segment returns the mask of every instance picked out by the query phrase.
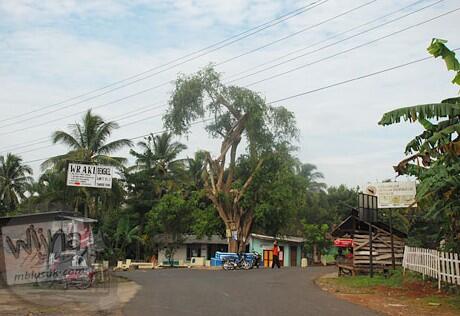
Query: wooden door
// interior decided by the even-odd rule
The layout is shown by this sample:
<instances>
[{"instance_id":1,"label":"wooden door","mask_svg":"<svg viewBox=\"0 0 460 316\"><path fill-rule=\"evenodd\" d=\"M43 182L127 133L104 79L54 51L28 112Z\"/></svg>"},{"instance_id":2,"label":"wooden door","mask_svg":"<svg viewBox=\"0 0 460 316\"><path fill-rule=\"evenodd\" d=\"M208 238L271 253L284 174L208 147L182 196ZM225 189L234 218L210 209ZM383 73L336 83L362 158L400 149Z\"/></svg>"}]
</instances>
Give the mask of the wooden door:
<instances>
[{"instance_id":1,"label":"wooden door","mask_svg":"<svg viewBox=\"0 0 460 316\"><path fill-rule=\"evenodd\" d=\"M271 250L264 250L263 253L263 257L264 267L267 268L271 267L272 266L273 258L273 251Z\"/></svg>"},{"instance_id":2,"label":"wooden door","mask_svg":"<svg viewBox=\"0 0 460 316\"><path fill-rule=\"evenodd\" d=\"M297 247L295 246L290 246L290 266L293 267L297 266Z\"/></svg>"}]
</instances>

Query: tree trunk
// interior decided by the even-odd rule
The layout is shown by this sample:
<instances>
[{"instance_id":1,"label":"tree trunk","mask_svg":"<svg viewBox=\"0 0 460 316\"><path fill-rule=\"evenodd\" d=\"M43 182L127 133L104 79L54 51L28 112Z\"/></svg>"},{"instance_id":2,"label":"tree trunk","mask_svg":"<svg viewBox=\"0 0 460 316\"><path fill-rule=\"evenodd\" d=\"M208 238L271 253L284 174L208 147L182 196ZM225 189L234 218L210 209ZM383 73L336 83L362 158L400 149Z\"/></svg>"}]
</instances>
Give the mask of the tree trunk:
<instances>
[{"instance_id":1,"label":"tree trunk","mask_svg":"<svg viewBox=\"0 0 460 316\"><path fill-rule=\"evenodd\" d=\"M261 167L263 160L259 160L255 168L242 187L237 189L233 187L236 162L236 158L237 148L241 140L241 134L243 133L248 116L246 114L239 118L237 122L231 129L221 145L220 155L216 159L212 159L208 152L206 156L206 174L204 184L209 198L213 203L217 210L219 215L224 222L227 230L231 231L228 247L230 252L239 252L244 251L252 226L253 218L253 214L252 210L243 209L240 202L246 192L252 183L255 175ZM230 161L226 169L226 156L230 150ZM233 238L236 230L236 240Z\"/></svg>"},{"instance_id":2,"label":"tree trunk","mask_svg":"<svg viewBox=\"0 0 460 316\"><path fill-rule=\"evenodd\" d=\"M140 216L139 231L139 235L142 236L144 232L145 220L145 213L141 211ZM141 258L141 241L139 240L137 240L136 245L136 260L140 260ZM145 257L145 254L144 255Z\"/></svg>"},{"instance_id":3,"label":"tree trunk","mask_svg":"<svg viewBox=\"0 0 460 316\"><path fill-rule=\"evenodd\" d=\"M313 244L313 261L314 263L318 263L319 262L318 257L318 252L317 245L315 244Z\"/></svg>"}]
</instances>

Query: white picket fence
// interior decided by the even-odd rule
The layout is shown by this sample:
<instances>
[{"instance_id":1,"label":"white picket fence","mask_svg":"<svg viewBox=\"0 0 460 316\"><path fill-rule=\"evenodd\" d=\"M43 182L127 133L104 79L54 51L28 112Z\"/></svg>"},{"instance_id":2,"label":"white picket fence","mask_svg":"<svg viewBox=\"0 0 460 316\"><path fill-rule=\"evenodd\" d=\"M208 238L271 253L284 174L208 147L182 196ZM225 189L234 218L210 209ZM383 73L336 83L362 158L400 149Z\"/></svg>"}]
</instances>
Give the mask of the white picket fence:
<instances>
[{"instance_id":1,"label":"white picket fence","mask_svg":"<svg viewBox=\"0 0 460 316\"><path fill-rule=\"evenodd\" d=\"M436 250L414 247L405 246L403 261L403 268L420 273L425 277L426 276L437 279L439 289L441 289L441 282L460 285L460 264L459 255L456 253L441 252Z\"/></svg>"}]
</instances>

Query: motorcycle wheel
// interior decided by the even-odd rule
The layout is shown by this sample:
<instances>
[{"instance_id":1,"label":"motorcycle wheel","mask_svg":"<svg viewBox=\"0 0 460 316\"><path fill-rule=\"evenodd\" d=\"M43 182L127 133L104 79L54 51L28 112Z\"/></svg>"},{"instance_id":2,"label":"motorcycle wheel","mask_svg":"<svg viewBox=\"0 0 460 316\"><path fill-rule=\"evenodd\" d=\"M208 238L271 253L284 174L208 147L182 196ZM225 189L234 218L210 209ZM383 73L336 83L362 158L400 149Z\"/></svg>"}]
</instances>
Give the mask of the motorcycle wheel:
<instances>
[{"instance_id":1,"label":"motorcycle wheel","mask_svg":"<svg viewBox=\"0 0 460 316\"><path fill-rule=\"evenodd\" d=\"M223 269L226 270L232 270L234 269L234 265L230 262L229 261L225 261L223 264Z\"/></svg>"},{"instance_id":2,"label":"motorcycle wheel","mask_svg":"<svg viewBox=\"0 0 460 316\"><path fill-rule=\"evenodd\" d=\"M241 266L244 270L248 270L252 268L252 264L251 263L247 261L243 261L241 265Z\"/></svg>"}]
</instances>

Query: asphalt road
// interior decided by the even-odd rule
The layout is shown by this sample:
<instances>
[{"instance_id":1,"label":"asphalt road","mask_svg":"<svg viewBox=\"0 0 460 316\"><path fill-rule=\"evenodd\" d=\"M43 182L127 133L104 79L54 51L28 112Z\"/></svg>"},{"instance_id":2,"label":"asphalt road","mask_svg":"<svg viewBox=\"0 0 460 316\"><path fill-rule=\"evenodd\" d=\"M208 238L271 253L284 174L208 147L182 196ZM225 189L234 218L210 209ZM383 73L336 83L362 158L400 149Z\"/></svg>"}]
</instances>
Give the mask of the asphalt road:
<instances>
[{"instance_id":1,"label":"asphalt road","mask_svg":"<svg viewBox=\"0 0 460 316\"><path fill-rule=\"evenodd\" d=\"M368 316L377 314L365 308L337 299L333 296L323 291L314 284L314 279L322 274L332 271L326 268L311 267L306 269L292 268L286 268L278 270L264 269L245 271L202 270L176 269L125 272L121 274L143 286L136 295L125 307L123 311L124 315L209 315L216 316L233 315L247 315L256 316L260 315L293 316L298 315L333 316Z\"/></svg>"}]
</instances>

